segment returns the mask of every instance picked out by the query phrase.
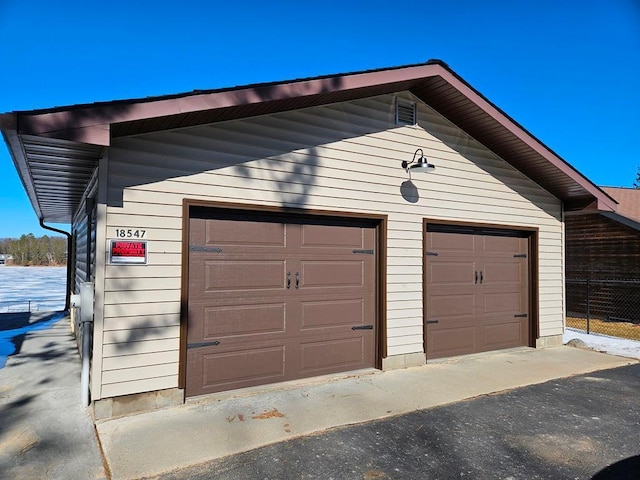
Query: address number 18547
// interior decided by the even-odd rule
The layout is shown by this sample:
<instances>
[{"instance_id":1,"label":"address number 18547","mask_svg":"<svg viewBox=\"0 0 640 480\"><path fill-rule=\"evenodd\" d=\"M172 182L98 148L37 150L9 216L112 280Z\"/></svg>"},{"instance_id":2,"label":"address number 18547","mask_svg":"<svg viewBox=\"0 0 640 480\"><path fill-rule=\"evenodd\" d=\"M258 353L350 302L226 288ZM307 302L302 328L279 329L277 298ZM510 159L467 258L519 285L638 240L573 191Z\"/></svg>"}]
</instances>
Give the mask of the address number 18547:
<instances>
[{"instance_id":1,"label":"address number 18547","mask_svg":"<svg viewBox=\"0 0 640 480\"><path fill-rule=\"evenodd\" d=\"M138 238L140 239L145 238L146 230L140 229L115 229L115 236L118 238Z\"/></svg>"}]
</instances>

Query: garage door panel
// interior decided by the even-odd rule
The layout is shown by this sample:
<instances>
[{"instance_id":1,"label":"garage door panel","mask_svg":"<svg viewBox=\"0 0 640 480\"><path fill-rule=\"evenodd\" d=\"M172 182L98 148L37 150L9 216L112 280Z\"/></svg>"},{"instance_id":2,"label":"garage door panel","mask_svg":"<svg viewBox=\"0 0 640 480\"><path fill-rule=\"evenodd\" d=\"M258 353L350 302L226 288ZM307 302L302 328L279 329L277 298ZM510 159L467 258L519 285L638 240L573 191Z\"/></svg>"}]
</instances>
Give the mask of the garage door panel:
<instances>
[{"instance_id":1,"label":"garage door panel","mask_svg":"<svg viewBox=\"0 0 640 480\"><path fill-rule=\"evenodd\" d=\"M287 266L284 260L247 261L235 260L231 261L225 260L207 260L204 265L204 283L203 288L205 292L226 290L273 289L286 289L286 278Z\"/></svg>"},{"instance_id":2,"label":"garage door panel","mask_svg":"<svg viewBox=\"0 0 640 480\"><path fill-rule=\"evenodd\" d=\"M525 278L523 270L524 265L519 262L488 262L486 260L483 264L483 284L494 286L506 284L520 284Z\"/></svg>"},{"instance_id":3,"label":"garage door panel","mask_svg":"<svg viewBox=\"0 0 640 480\"><path fill-rule=\"evenodd\" d=\"M306 375L316 375L363 368L370 366L370 357L367 353L371 346L371 342L365 340L363 336L358 335L351 338L332 339L323 341L311 341L300 344L300 371Z\"/></svg>"},{"instance_id":4,"label":"garage door panel","mask_svg":"<svg viewBox=\"0 0 640 480\"><path fill-rule=\"evenodd\" d=\"M192 327L187 330L187 343L196 343L216 341L229 345L233 342L237 344L261 343L276 340L282 342L286 327L286 319L278 318L275 312L266 312L265 323L261 316L259 322L248 318L240 324L234 324L225 317L218 315L207 318L204 312L205 306L191 308L189 314Z\"/></svg>"},{"instance_id":5,"label":"garage door panel","mask_svg":"<svg viewBox=\"0 0 640 480\"><path fill-rule=\"evenodd\" d=\"M494 253L501 255L506 254L517 254L522 253L522 242L524 239L516 237L493 235L489 235L485 236L481 236L482 247L485 253L489 254Z\"/></svg>"},{"instance_id":6,"label":"garage door panel","mask_svg":"<svg viewBox=\"0 0 640 480\"><path fill-rule=\"evenodd\" d=\"M266 248L277 246L278 247L284 247L286 243L286 225L281 223L259 222L245 221L241 222L229 220L219 220L209 219L206 223L203 245L220 246L230 246L235 245L246 246L251 245Z\"/></svg>"},{"instance_id":7,"label":"garage door panel","mask_svg":"<svg viewBox=\"0 0 640 480\"><path fill-rule=\"evenodd\" d=\"M481 313L484 315L501 314L509 313L513 314L517 314L521 312L526 311L527 307L524 303L521 293L522 292L517 291L513 292L506 292L487 294L482 295L482 309Z\"/></svg>"},{"instance_id":8,"label":"garage door panel","mask_svg":"<svg viewBox=\"0 0 640 480\"><path fill-rule=\"evenodd\" d=\"M301 302L301 322L300 329L303 331L331 327L345 327L349 328L358 325L363 325L365 322L365 311L363 298L340 300L328 299L324 301L315 301ZM366 312L370 315L373 312Z\"/></svg>"},{"instance_id":9,"label":"garage door panel","mask_svg":"<svg viewBox=\"0 0 640 480\"><path fill-rule=\"evenodd\" d=\"M473 254L475 250L475 239L473 235L460 234L452 233L432 232L428 238L427 245L427 250L430 251L434 250L440 252L447 252L456 253L460 255L465 253L469 254Z\"/></svg>"},{"instance_id":10,"label":"garage door panel","mask_svg":"<svg viewBox=\"0 0 640 480\"><path fill-rule=\"evenodd\" d=\"M238 350L231 352L203 353L201 361L202 367L202 375L201 382L203 389L209 389L222 390L250 385L255 385L279 381L285 378L284 366L286 350L284 345L242 350Z\"/></svg>"},{"instance_id":11,"label":"garage door panel","mask_svg":"<svg viewBox=\"0 0 640 480\"><path fill-rule=\"evenodd\" d=\"M334 289L346 287L361 287L365 285L365 271L364 261L356 260L338 262L334 261L313 261L301 261L301 273L300 288L306 289L315 288L329 288Z\"/></svg>"},{"instance_id":12,"label":"garage door panel","mask_svg":"<svg viewBox=\"0 0 640 480\"><path fill-rule=\"evenodd\" d=\"M268 333L285 333L285 303L268 304L236 306L203 307L204 315L204 338L222 338L230 336L245 336L258 334L262 335Z\"/></svg>"},{"instance_id":13,"label":"garage door panel","mask_svg":"<svg viewBox=\"0 0 640 480\"><path fill-rule=\"evenodd\" d=\"M462 316L467 317L471 317L475 314L476 308L475 303L476 297L472 294L466 293L464 294L434 295L429 296L428 309L428 317L433 320L437 320L449 318L453 318Z\"/></svg>"},{"instance_id":14,"label":"garage door panel","mask_svg":"<svg viewBox=\"0 0 640 480\"><path fill-rule=\"evenodd\" d=\"M343 250L364 248L366 240L361 229L345 226L315 225L301 225L301 245L303 248L308 247L316 248L321 247L333 248Z\"/></svg>"},{"instance_id":15,"label":"garage door panel","mask_svg":"<svg viewBox=\"0 0 640 480\"><path fill-rule=\"evenodd\" d=\"M457 284L468 285L473 282L474 276L474 263L471 261L458 262L446 261L435 261L430 263L429 267L431 278L433 279L430 285L433 287L444 285L448 286Z\"/></svg>"},{"instance_id":16,"label":"garage door panel","mask_svg":"<svg viewBox=\"0 0 640 480\"><path fill-rule=\"evenodd\" d=\"M524 339L522 337L522 330L520 322L509 322L483 326L483 331L485 350L493 350L512 347L515 345L521 345Z\"/></svg>"},{"instance_id":17,"label":"garage door panel","mask_svg":"<svg viewBox=\"0 0 640 480\"><path fill-rule=\"evenodd\" d=\"M477 335L476 326L463 326L437 330L435 329L430 332L429 344L427 345L431 358L437 358L465 354L477 351L476 341Z\"/></svg>"}]
</instances>

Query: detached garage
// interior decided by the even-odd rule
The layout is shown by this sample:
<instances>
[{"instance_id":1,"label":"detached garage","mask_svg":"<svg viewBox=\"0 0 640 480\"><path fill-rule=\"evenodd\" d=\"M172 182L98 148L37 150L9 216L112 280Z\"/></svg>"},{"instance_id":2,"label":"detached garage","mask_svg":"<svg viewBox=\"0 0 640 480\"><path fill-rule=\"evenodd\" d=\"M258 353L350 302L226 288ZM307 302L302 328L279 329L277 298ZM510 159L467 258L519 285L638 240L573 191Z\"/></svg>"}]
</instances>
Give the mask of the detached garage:
<instances>
[{"instance_id":1,"label":"detached garage","mask_svg":"<svg viewBox=\"0 0 640 480\"><path fill-rule=\"evenodd\" d=\"M432 359L516 347L537 347L561 344L564 318L564 216L577 212L613 212L617 203L505 114L439 60L424 64L159 97L4 114L0 117L3 134L36 213L42 221L71 224L73 291L94 289L90 392L98 417L110 415L118 406L139 398L147 408L223 391L329 374L420 365Z\"/></svg>"}]
</instances>

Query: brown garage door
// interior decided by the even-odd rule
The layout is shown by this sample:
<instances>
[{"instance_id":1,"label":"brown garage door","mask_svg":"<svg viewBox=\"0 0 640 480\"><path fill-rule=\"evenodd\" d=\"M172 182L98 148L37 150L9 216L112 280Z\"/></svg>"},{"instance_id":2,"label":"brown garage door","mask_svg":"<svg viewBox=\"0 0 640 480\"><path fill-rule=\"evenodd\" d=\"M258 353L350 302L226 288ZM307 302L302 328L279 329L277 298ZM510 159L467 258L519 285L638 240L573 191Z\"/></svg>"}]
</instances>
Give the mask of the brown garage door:
<instances>
[{"instance_id":1,"label":"brown garage door","mask_svg":"<svg viewBox=\"0 0 640 480\"><path fill-rule=\"evenodd\" d=\"M488 351L520 346L530 345L528 243L525 232L503 230L429 225L427 229L425 344L428 359Z\"/></svg>"},{"instance_id":2,"label":"brown garage door","mask_svg":"<svg viewBox=\"0 0 640 480\"><path fill-rule=\"evenodd\" d=\"M246 215L224 218L214 212L201 211L190 219L190 232L186 394L190 396L330 373L373 367L376 329L375 294L375 228L341 221L307 221Z\"/></svg>"}]
</instances>

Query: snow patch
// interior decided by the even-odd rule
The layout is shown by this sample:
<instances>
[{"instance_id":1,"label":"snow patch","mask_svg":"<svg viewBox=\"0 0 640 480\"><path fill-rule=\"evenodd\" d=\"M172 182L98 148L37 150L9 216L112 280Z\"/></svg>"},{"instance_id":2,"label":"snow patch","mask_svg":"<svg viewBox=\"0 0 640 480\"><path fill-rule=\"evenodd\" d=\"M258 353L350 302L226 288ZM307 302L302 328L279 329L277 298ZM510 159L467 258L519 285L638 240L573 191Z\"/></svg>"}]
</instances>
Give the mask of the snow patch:
<instances>
[{"instance_id":1,"label":"snow patch","mask_svg":"<svg viewBox=\"0 0 640 480\"><path fill-rule=\"evenodd\" d=\"M640 359L640 341L625 339L598 334L587 334L583 331L567 328L563 336L563 343L566 344L573 339L577 339L585 343L590 349L608 354L636 359Z\"/></svg>"}]
</instances>

